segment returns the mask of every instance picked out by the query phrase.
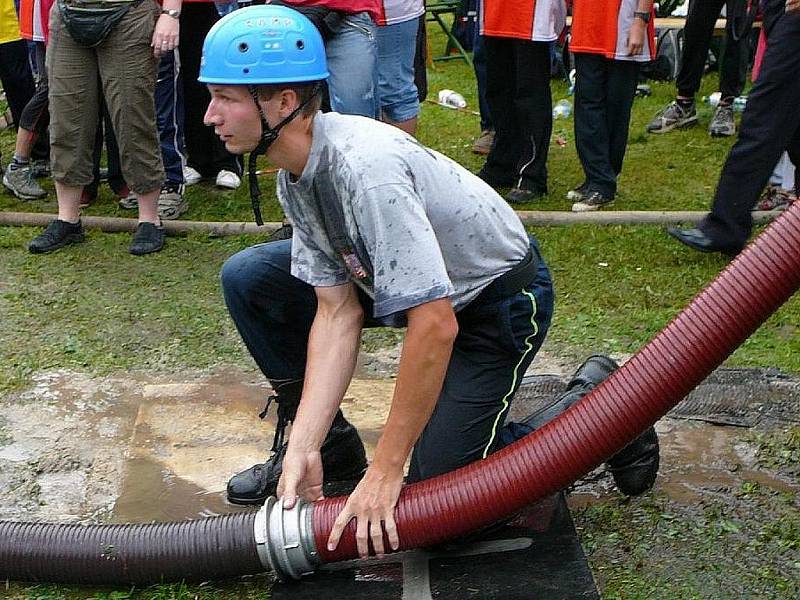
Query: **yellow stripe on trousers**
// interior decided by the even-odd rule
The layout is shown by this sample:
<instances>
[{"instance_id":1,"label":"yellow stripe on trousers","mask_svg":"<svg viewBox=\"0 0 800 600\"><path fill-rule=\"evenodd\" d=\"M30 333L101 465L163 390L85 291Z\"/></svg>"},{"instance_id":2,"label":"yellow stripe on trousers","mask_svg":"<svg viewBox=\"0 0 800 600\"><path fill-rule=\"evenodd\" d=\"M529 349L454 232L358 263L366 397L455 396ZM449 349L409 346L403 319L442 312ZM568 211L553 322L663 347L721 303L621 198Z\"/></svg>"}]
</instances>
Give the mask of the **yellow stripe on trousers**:
<instances>
[{"instance_id":1,"label":"yellow stripe on trousers","mask_svg":"<svg viewBox=\"0 0 800 600\"><path fill-rule=\"evenodd\" d=\"M495 418L492 429L492 432L487 445L482 454L482 458L486 458L495 439L500 422L501 417L509 406L509 400L514 393L520 375L519 370L526 357L533 349L533 345L530 341L537 336L539 331L535 319L537 312L537 306L535 297L532 292L523 289L520 291L529 298L532 306L531 323L533 331L525 340L526 349L523 353L514 369L511 387L502 399L502 407Z\"/></svg>"}]
</instances>

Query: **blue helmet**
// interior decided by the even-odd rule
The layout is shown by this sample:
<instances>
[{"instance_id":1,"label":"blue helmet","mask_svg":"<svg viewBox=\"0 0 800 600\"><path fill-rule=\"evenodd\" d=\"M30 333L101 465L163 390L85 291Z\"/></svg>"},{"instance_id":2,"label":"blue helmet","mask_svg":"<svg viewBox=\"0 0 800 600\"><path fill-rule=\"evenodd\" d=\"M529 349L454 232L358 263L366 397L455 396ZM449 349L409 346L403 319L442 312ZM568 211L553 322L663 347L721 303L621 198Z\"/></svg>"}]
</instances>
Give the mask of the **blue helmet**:
<instances>
[{"instance_id":1,"label":"blue helmet","mask_svg":"<svg viewBox=\"0 0 800 600\"><path fill-rule=\"evenodd\" d=\"M312 82L326 79L329 75L327 68L325 50L320 33L308 18L297 11L284 6L266 4L239 9L223 17L211 28L204 41L198 82L212 84L235 85L239 84L252 85Z\"/></svg>"}]
</instances>

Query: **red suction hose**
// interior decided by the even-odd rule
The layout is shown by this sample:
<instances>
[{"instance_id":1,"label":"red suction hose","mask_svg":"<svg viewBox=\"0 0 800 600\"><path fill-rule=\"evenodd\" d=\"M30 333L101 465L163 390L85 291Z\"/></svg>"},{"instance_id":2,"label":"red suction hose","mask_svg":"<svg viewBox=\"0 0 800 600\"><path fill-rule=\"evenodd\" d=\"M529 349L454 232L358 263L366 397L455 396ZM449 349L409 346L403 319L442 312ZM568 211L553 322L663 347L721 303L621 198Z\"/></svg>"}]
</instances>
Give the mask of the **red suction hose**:
<instances>
[{"instance_id":1,"label":"red suction hose","mask_svg":"<svg viewBox=\"0 0 800 600\"><path fill-rule=\"evenodd\" d=\"M773 223L706 288L665 329L599 387L546 426L485 459L453 472L409 486L403 489L395 512L402 550L432 545L489 525L566 486L586 474L627 445L699 384L800 287L800 202L795 203ZM317 552L324 563L357 558L354 520L348 526L335 552L327 552L326 543L334 522L348 498L339 496L316 503L313 509L313 529Z\"/></svg>"}]
</instances>

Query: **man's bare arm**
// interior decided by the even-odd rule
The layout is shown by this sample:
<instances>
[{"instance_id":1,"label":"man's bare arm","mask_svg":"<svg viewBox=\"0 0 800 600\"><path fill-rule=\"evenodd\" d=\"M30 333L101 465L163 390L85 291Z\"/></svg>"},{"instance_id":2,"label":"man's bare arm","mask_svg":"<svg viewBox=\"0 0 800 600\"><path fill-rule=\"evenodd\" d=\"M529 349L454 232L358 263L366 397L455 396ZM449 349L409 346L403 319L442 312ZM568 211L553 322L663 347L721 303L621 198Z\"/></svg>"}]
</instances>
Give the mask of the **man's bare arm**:
<instances>
[{"instance_id":1,"label":"man's bare arm","mask_svg":"<svg viewBox=\"0 0 800 600\"><path fill-rule=\"evenodd\" d=\"M352 283L340 286L316 289L318 303L317 312L310 331L307 355L307 361L302 398L291 430L284 466L284 472L279 485L278 494L284 496L287 507L291 507L298 492L310 500L315 500L321 493L321 471L314 474L314 482L304 481L311 460L316 470L319 451L354 372L363 320L363 311Z\"/></svg>"}]
</instances>

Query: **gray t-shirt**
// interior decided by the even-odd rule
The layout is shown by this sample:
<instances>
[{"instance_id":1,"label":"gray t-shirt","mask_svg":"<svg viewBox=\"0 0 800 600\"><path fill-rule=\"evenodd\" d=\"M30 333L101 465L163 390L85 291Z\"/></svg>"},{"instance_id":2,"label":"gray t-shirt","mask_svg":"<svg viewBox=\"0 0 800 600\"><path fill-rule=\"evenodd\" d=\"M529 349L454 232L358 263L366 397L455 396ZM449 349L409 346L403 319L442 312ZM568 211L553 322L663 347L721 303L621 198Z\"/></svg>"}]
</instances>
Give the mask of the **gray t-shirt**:
<instances>
[{"instance_id":1,"label":"gray t-shirt","mask_svg":"<svg viewBox=\"0 0 800 600\"><path fill-rule=\"evenodd\" d=\"M285 169L278 174L277 196L293 228L291 274L314 287L328 287L353 281L375 301L373 318L392 326L405 325L405 310L436 299L449 298L455 312L469 304L491 281L517 264L528 253L529 241L520 220L504 200L486 183L446 156L425 147L395 127L359 116L318 113L314 118L312 148L302 176L294 181Z\"/></svg>"}]
</instances>

